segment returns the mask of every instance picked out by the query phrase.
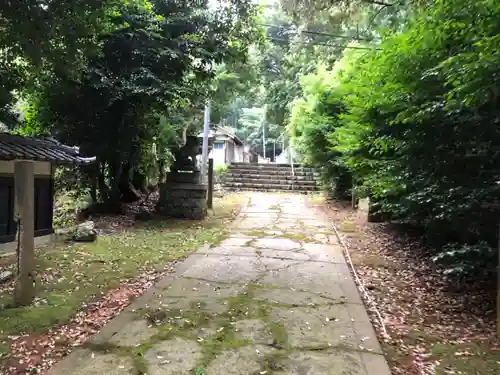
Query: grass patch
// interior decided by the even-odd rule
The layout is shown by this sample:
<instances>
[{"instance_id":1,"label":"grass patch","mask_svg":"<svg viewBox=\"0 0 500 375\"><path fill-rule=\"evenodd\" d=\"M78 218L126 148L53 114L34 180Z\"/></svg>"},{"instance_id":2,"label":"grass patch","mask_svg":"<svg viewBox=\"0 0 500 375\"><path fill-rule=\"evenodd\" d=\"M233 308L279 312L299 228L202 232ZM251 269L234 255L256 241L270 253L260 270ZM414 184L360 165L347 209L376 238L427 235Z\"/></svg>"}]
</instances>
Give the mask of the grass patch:
<instances>
[{"instance_id":1,"label":"grass patch","mask_svg":"<svg viewBox=\"0 0 500 375\"><path fill-rule=\"evenodd\" d=\"M325 197L323 193L320 193L314 192L309 195L309 199L311 203L319 205L320 204L324 204L325 202Z\"/></svg>"},{"instance_id":2,"label":"grass patch","mask_svg":"<svg viewBox=\"0 0 500 375\"><path fill-rule=\"evenodd\" d=\"M203 358L193 371L193 374L204 374L205 369L216 356L224 350L236 349L248 345L253 344L251 340L239 338L236 333L232 323L242 319L247 319L258 318L262 319L268 317L269 313L269 307L263 302L254 299L254 290L260 286L249 284L243 292L236 296L227 298L228 307L227 311L216 316L212 321L218 327L215 333L198 343L203 347Z\"/></svg>"},{"instance_id":3,"label":"grass patch","mask_svg":"<svg viewBox=\"0 0 500 375\"><path fill-rule=\"evenodd\" d=\"M270 306L266 302L254 299L254 292L259 286L251 284L247 286L246 290L239 295L234 297L230 297L225 300L228 302L228 309L225 315L230 321L235 321L241 319L249 319L253 318L257 319L268 318Z\"/></svg>"},{"instance_id":4,"label":"grass patch","mask_svg":"<svg viewBox=\"0 0 500 375\"><path fill-rule=\"evenodd\" d=\"M6 343L0 342L0 360L8 355L9 351L9 347Z\"/></svg>"},{"instance_id":5,"label":"grass patch","mask_svg":"<svg viewBox=\"0 0 500 375\"><path fill-rule=\"evenodd\" d=\"M227 323L218 328L215 334L211 335L200 343L202 347L203 358L197 366L195 370L205 369L214 358L220 353L225 350L236 349L253 343L250 340L238 338L231 324Z\"/></svg>"},{"instance_id":6,"label":"grass patch","mask_svg":"<svg viewBox=\"0 0 500 375\"><path fill-rule=\"evenodd\" d=\"M316 241L303 234L297 233L284 233L276 237L280 238L289 239L295 241L303 242L308 243L315 243Z\"/></svg>"},{"instance_id":7,"label":"grass patch","mask_svg":"<svg viewBox=\"0 0 500 375\"><path fill-rule=\"evenodd\" d=\"M277 204L273 204L275 205L271 205L269 208L269 210L276 211L282 212L281 211L281 206Z\"/></svg>"},{"instance_id":8,"label":"grass patch","mask_svg":"<svg viewBox=\"0 0 500 375\"><path fill-rule=\"evenodd\" d=\"M133 361L136 373L142 375L147 373L147 364L144 360L144 353L156 343L178 337L190 340L196 340L202 348L202 358L192 370L192 374L204 374L207 367L219 354L226 350L236 349L253 344L252 340L240 337L233 326L234 322L244 319L257 319L268 320L271 306L268 302L255 299L255 291L262 287L257 284L250 284L239 295L225 299L228 308L224 313L210 313L205 310L205 304L201 302L193 302L188 309L158 309L144 308L136 311L138 318L145 319L155 327L157 333L144 344L134 348L124 348L108 343L101 344L87 343L83 347L100 352L112 352L116 354L130 357ZM280 362L291 350L288 340L288 336L284 326L278 323L269 322L266 326L274 341L270 345L277 350L262 359L260 372L266 370L270 374L274 371L284 369ZM199 336L200 328L211 327L213 333L203 338Z\"/></svg>"},{"instance_id":9,"label":"grass patch","mask_svg":"<svg viewBox=\"0 0 500 375\"><path fill-rule=\"evenodd\" d=\"M229 235L226 228L242 198L231 195L214 201L214 207L206 220L200 221L163 220L144 223L130 231L99 237L96 242L87 244L58 244L37 253L37 268L36 272L38 279L36 305L20 308L0 308L0 342L10 335L18 335L24 333L40 333L55 325L65 323L81 308L83 303L93 299L120 285L122 281L139 276L143 272L163 270L170 261L182 258L194 250L205 244L218 244ZM0 301L7 304L11 298L10 290L0 292ZM5 261L8 268L13 266L15 259Z\"/></svg>"},{"instance_id":10,"label":"grass patch","mask_svg":"<svg viewBox=\"0 0 500 375\"><path fill-rule=\"evenodd\" d=\"M152 346L148 343L149 344L140 345L134 348L125 347L121 347L113 344L107 343L100 343L98 344L90 342L82 344L82 347L92 351L93 352L106 353L104 354L111 353L121 356L130 358L132 362L134 369L133 375L146 375L149 371L147 362L144 356L145 354Z\"/></svg>"},{"instance_id":11,"label":"grass patch","mask_svg":"<svg viewBox=\"0 0 500 375\"><path fill-rule=\"evenodd\" d=\"M270 322L267 327L273 339L273 347L280 349L291 350L288 340L288 335L286 330L283 324L275 322Z\"/></svg>"},{"instance_id":12,"label":"grass patch","mask_svg":"<svg viewBox=\"0 0 500 375\"><path fill-rule=\"evenodd\" d=\"M146 308L135 311L136 313L143 317L152 325L166 325L170 327L174 327L178 330L183 330L201 327L208 325L210 321L214 318L214 314L211 314L200 308L198 309L193 308L191 309L155 309Z\"/></svg>"},{"instance_id":13,"label":"grass patch","mask_svg":"<svg viewBox=\"0 0 500 375\"><path fill-rule=\"evenodd\" d=\"M140 346L136 348L133 352L131 356L133 365L135 369L135 375L147 375L149 372L148 364L144 356L146 351L150 348L147 344L146 346Z\"/></svg>"},{"instance_id":14,"label":"grass patch","mask_svg":"<svg viewBox=\"0 0 500 375\"><path fill-rule=\"evenodd\" d=\"M269 237L273 237L277 236L273 233L270 233L263 230L259 230L253 229L255 230L244 231L242 234L246 236L260 238Z\"/></svg>"},{"instance_id":15,"label":"grass patch","mask_svg":"<svg viewBox=\"0 0 500 375\"><path fill-rule=\"evenodd\" d=\"M500 359L500 352L494 350L483 344L466 344L462 345L444 344L434 344L432 350L432 355L439 359L439 364L437 370L437 375L444 375L449 374L450 369L454 369L456 374L479 375L498 375Z\"/></svg>"},{"instance_id":16,"label":"grass patch","mask_svg":"<svg viewBox=\"0 0 500 375\"><path fill-rule=\"evenodd\" d=\"M288 356L288 351L276 351L265 356L261 363L261 368L258 372L258 374L265 372L266 375L272 375L276 371L282 372L286 371L286 367L282 363Z\"/></svg>"},{"instance_id":17,"label":"grass patch","mask_svg":"<svg viewBox=\"0 0 500 375\"><path fill-rule=\"evenodd\" d=\"M246 231L241 234L246 235L244 236L255 237L246 242L245 246L251 246L256 239L265 238L279 238L308 243L317 243L317 241L311 238L306 235L299 233L283 233L269 232L262 230L249 230L251 231Z\"/></svg>"},{"instance_id":18,"label":"grass patch","mask_svg":"<svg viewBox=\"0 0 500 375\"><path fill-rule=\"evenodd\" d=\"M348 221L343 221L340 225L339 227L340 231L344 232L345 233L353 233L357 232L357 229L355 223Z\"/></svg>"},{"instance_id":19,"label":"grass patch","mask_svg":"<svg viewBox=\"0 0 500 375\"><path fill-rule=\"evenodd\" d=\"M356 265L364 266L377 269L378 268L383 268L390 269L396 266L383 257L375 254L361 254L353 252L351 256L353 264Z\"/></svg>"}]
</instances>

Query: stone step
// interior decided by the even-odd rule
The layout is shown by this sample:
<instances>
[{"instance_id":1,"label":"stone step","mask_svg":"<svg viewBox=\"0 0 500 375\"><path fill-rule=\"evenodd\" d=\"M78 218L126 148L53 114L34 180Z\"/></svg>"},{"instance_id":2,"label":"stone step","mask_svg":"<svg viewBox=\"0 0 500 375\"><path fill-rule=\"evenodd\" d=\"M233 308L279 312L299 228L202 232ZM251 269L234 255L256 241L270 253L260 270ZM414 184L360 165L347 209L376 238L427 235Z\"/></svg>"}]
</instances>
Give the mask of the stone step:
<instances>
[{"instance_id":1,"label":"stone step","mask_svg":"<svg viewBox=\"0 0 500 375\"><path fill-rule=\"evenodd\" d=\"M319 187L315 185L286 184L275 184L253 183L246 183L228 182L223 184L224 188L231 190L234 189L246 190L250 189L263 190L269 190L292 191L312 191L319 190Z\"/></svg>"},{"instance_id":2,"label":"stone step","mask_svg":"<svg viewBox=\"0 0 500 375\"><path fill-rule=\"evenodd\" d=\"M224 177L225 180L255 179L277 180L298 181L314 181L319 183L319 178L314 176L296 176L286 175L264 174L229 174Z\"/></svg>"},{"instance_id":3,"label":"stone step","mask_svg":"<svg viewBox=\"0 0 500 375\"><path fill-rule=\"evenodd\" d=\"M311 190L309 189L305 190L299 189L289 190L279 189L257 188L250 188L247 187L243 188L226 188L226 191L231 192L242 192L247 191L264 192L285 193L291 193L291 192L303 194L312 194L317 192L320 190Z\"/></svg>"},{"instance_id":4,"label":"stone step","mask_svg":"<svg viewBox=\"0 0 500 375\"><path fill-rule=\"evenodd\" d=\"M245 168L233 167L229 167L227 171L253 172L251 173L278 173L291 174L293 169L289 168ZM318 173L318 172L311 168L298 168L293 170L294 173Z\"/></svg>"},{"instance_id":5,"label":"stone step","mask_svg":"<svg viewBox=\"0 0 500 375\"><path fill-rule=\"evenodd\" d=\"M292 176L288 179L282 178L284 177L275 176L275 178L271 178L260 176L256 178L238 177L229 176L224 179L224 183L232 183L253 184L257 183L264 184L271 184L288 185L292 184L299 185L308 185L306 186L314 185L318 183L314 180L304 180L294 179Z\"/></svg>"},{"instance_id":6,"label":"stone step","mask_svg":"<svg viewBox=\"0 0 500 375\"><path fill-rule=\"evenodd\" d=\"M292 172L290 168L290 170L262 170L254 169L256 170L246 169L233 169L228 169L228 174L235 175L273 175L288 176L292 176ZM319 178L320 176L319 172L310 171L304 171L298 170L293 172L295 176L309 176Z\"/></svg>"},{"instance_id":7,"label":"stone step","mask_svg":"<svg viewBox=\"0 0 500 375\"><path fill-rule=\"evenodd\" d=\"M289 165L285 166L280 166L273 164L232 164L229 166L229 170L241 170L264 171L274 171L291 172L292 168ZM301 172L315 172L315 169L313 168L301 166L294 167L294 171Z\"/></svg>"},{"instance_id":8,"label":"stone step","mask_svg":"<svg viewBox=\"0 0 500 375\"><path fill-rule=\"evenodd\" d=\"M261 163L262 164L256 163L235 162L234 162L230 164L236 166L244 166L242 167L251 166L257 166L265 168L276 167L291 167L291 163L265 163L267 164ZM298 167L305 167L305 165L296 163L292 165L297 168Z\"/></svg>"}]
</instances>

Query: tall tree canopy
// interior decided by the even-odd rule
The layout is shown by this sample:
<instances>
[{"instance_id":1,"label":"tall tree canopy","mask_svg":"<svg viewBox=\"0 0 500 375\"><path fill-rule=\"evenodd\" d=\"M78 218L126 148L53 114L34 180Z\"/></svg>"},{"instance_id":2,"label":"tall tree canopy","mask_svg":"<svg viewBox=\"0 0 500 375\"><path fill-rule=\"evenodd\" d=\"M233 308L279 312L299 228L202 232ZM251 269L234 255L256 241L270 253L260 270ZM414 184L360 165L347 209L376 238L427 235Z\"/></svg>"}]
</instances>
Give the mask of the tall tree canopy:
<instances>
[{"instance_id":1,"label":"tall tree canopy","mask_svg":"<svg viewBox=\"0 0 500 375\"><path fill-rule=\"evenodd\" d=\"M357 44L358 49L346 49L343 57L331 67L320 64L314 72L301 78L302 94L293 102L288 128L294 142L308 161L322 167L328 180L333 182L341 196L350 184L340 184L338 179L348 173L356 184L355 189L371 198L374 210L384 217L405 221L426 229L427 238L444 247L435 260L448 262L452 272L493 270L495 264L492 258L494 252L483 244L496 245L500 171L497 166L500 142L497 86L499 74L497 49L500 45L498 24L494 20L500 12L499 4L491 1L468 2L464 0L436 1L426 9L415 7L406 19L404 25L381 33L382 42Z\"/></svg>"},{"instance_id":2,"label":"tall tree canopy","mask_svg":"<svg viewBox=\"0 0 500 375\"><path fill-rule=\"evenodd\" d=\"M0 121L10 124L23 133L51 134L68 143L80 145L83 152L98 157L98 168L89 174L99 181L100 199L116 203L121 199L134 199L131 182L138 188L144 188L145 176L139 177L154 159L161 159L167 149L175 144L175 138L185 127L199 128L203 105L207 98L215 98L220 104L231 99L220 95L221 82L228 84L228 79L217 80L221 65L233 70L244 71L250 45L258 43L262 34L256 22L257 8L246 0L234 0L226 2L159 0L112 0L107 1L10 1L0 6L1 50L5 57L0 65ZM21 113L22 124L15 123L17 113Z\"/></svg>"},{"instance_id":3,"label":"tall tree canopy","mask_svg":"<svg viewBox=\"0 0 500 375\"><path fill-rule=\"evenodd\" d=\"M324 183L342 198L352 191L371 197L374 212L384 217L405 221L425 229L428 238L443 246L435 260L446 261L453 259L451 270L469 270L468 265L489 264L492 253L485 244L494 245L500 175L497 166L499 139L498 87L499 5L490 0L410 1L389 2L368 0L300 2L293 0L262 1L257 7L247 0L212 1L148 0L62 1L8 1L0 6L0 52L0 121L27 133L52 133L67 142L81 145L83 151L99 157L99 168L86 174L98 179L101 200L133 199L132 188L143 188L146 175L159 173L168 158L168 150L185 127L197 132L206 100L211 98L214 122L231 128L262 154L286 134L301 158L323 170ZM264 130L269 142L262 144Z\"/></svg>"}]
</instances>

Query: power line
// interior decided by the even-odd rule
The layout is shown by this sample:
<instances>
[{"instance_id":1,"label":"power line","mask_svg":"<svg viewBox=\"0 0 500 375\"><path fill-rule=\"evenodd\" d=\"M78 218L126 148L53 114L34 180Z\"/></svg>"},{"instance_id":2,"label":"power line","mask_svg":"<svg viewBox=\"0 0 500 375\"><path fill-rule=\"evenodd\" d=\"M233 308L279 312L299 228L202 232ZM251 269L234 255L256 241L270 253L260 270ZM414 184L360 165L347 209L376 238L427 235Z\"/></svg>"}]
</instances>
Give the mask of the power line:
<instances>
[{"instance_id":1,"label":"power line","mask_svg":"<svg viewBox=\"0 0 500 375\"><path fill-rule=\"evenodd\" d=\"M269 24L259 23L259 25L267 27L279 28L284 29L287 31L297 34L301 33L302 34L307 34L325 36L335 38L352 40L365 41L376 41L380 40L375 38L373 39L359 37L334 34L307 30L297 31L291 30L291 26L282 26Z\"/></svg>"},{"instance_id":2,"label":"power line","mask_svg":"<svg viewBox=\"0 0 500 375\"><path fill-rule=\"evenodd\" d=\"M303 30L305 31L301 31L301 33L314 35L325 36L330 36L336 38L347 39L351 40L364 41L375 41L379 40L374 38L372 39L359 37L351 36L338 35L321 32L310 31L308 30Z\"/></svg>"},{"instance_id":3,"label":"power line","mask_svg":"<svg viewBox=\"0 0 500 375\"><path fill-rule=\"evenodd\" d=\"M346 46L341 44L329 43L331 44L315 42L314 43L302 42L294 42L296 43L305 45L316 46L338 47L346 48L347 49L368 50L382 50L379 48L374 48L358 46ZM289 41L285 39L271 38L267 38L274 41L279 41L289 43Z\"/></svg>"}]
</instances>

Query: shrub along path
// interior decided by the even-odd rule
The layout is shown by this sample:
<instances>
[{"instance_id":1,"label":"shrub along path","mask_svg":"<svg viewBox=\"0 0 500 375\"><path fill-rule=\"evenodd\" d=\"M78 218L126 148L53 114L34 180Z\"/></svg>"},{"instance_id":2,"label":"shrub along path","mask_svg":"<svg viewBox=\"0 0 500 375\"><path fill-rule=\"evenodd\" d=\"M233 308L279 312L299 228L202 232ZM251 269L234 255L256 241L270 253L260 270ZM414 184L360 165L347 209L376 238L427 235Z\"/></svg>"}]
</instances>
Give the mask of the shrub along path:
<instances>
[{"instance_id":1,"label":"shrub along path","mask_svg":"<svg viewBox=\"0 0 500 375\"><path fill-rule=\"evenodd\" d=\"M390 375L375 334L334 234L317 211L306 207L306 197L299 195L265 194L255 193L232 227L230 236L218 245L203 247L178 266L174 274L163 279L110 323L96 336L52 369L49 375L192 375L323 374Z\"/></svg>"}]
</instances>

